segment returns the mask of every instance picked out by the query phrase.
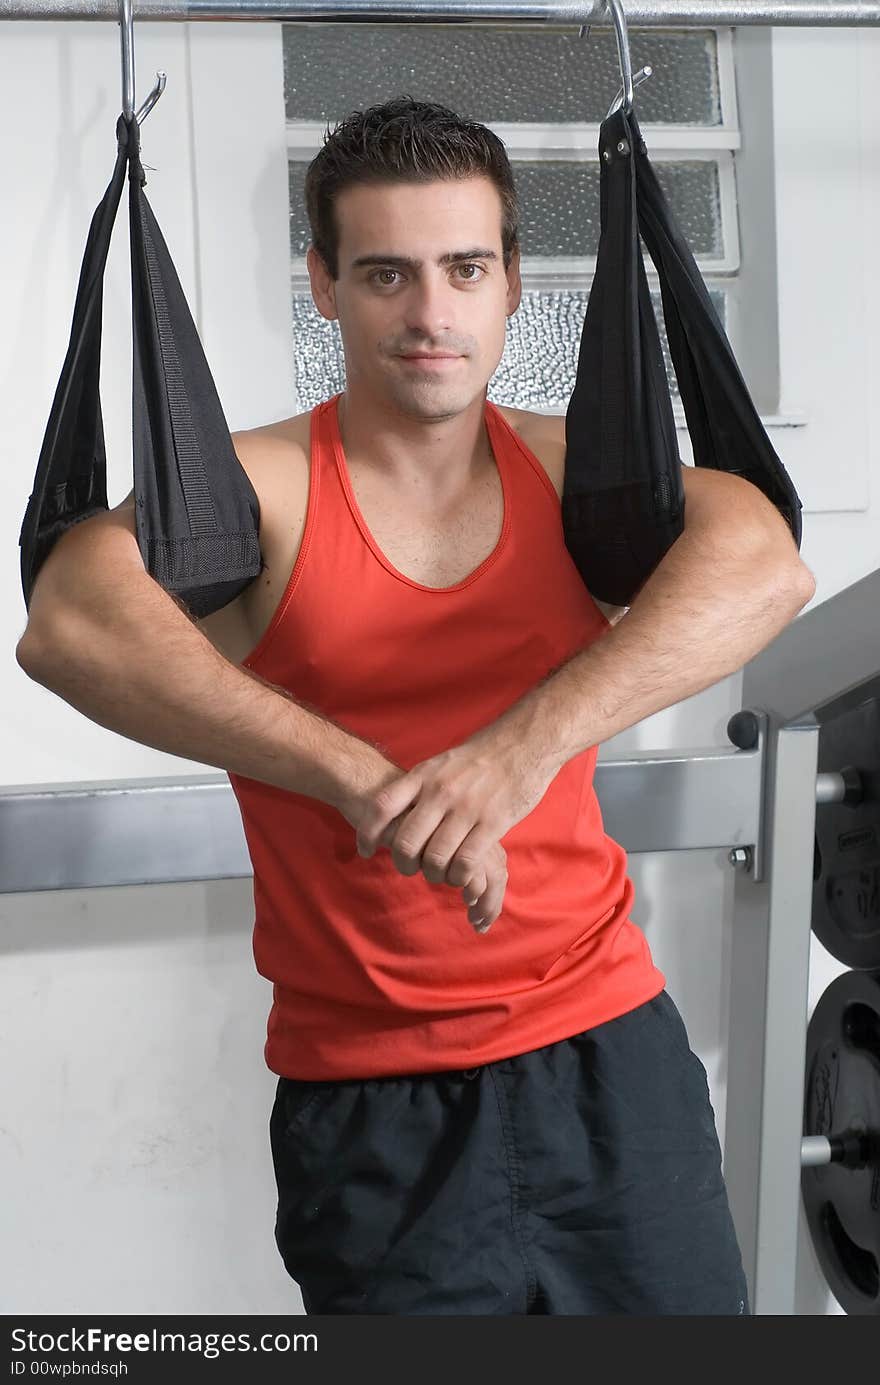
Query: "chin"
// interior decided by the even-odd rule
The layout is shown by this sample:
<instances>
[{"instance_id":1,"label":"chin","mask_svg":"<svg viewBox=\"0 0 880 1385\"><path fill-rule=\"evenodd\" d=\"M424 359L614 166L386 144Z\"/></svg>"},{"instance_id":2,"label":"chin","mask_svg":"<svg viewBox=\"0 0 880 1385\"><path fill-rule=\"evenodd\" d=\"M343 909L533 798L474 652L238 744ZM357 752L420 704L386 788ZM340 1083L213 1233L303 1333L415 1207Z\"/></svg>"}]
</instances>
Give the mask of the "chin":
<instances>
[{"instance_id":1,"label":"chin","mask_svg":"<svg viewBox=\"0 0 880 1385\"><path fill-rule=\"evenodd\" d=\"M448 381L428 379L423 381L405 382L395 381L390 392L397 406L404 412L416 417L426 419L439 419L456 416L465 411L476 399L484 394L485 385L475 386L472 381Z\"/></svg>"}]
</instances>

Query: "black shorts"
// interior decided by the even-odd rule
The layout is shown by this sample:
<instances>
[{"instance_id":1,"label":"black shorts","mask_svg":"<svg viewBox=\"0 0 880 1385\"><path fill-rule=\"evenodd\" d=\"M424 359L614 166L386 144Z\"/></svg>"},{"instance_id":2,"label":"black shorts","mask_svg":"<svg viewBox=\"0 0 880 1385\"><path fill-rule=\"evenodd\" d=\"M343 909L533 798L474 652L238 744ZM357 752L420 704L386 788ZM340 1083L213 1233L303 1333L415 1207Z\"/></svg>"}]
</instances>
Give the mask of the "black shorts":
<instances>
[{"instance_id":1,"label":"black shorts","mask_svg":"<svg viewBox=\"0 0 880 1385\"><path fill-rule=\"evenodd\" d=\"M721 1170L721 1156L704 1066L690 1048L680 1013L666 991L631 1012L559 1042L469 1070L366 1079L309 1081L280 1078L269 1128L279 1197L275 1236L286 1270L300 1286L306 1314L481 1315L512 1314L749 1315L747 1288Z\"/></svg>"}]
</instances>

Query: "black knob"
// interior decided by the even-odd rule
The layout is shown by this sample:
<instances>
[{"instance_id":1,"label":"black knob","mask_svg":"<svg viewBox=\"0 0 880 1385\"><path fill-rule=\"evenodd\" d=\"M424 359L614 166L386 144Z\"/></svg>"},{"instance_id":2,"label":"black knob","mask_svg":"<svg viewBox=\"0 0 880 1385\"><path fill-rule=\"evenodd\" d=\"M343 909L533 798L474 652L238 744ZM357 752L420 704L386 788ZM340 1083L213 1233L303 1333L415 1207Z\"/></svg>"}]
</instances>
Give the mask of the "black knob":
<instances>
[{"instance_id":1,"label":"black knob","mask_svg":"<svg viewBox=\"0 0 880 1385\"><path fill-rule=\"evenodd\" d=\"M846 766L839 772L844 783L845 790L842 802L846 804L858 804L864 802L864 785L862 775L859 770L852 766Z\"/></svg>"},{"instance_id":2,"label":"black knob","mask_svg":"<svg viewBox=\"0 0 880 1385\"><path fill-rule=\"evenodd\" d=\"M759 738L759 724L758 719L754 712L747 710L741 710L733 715L730 719L727 726L727 735L732 743L742 750L750 750L757 746Z\"/></svg>"}]
</instances>

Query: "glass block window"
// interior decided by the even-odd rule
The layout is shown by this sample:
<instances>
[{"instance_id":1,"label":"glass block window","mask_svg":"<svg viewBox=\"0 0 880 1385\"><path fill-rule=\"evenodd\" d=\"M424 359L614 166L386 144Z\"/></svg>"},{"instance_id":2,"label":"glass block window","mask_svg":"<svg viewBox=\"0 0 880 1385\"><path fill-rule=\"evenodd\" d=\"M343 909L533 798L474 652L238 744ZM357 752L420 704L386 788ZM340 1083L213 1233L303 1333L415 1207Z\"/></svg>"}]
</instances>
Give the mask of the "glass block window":
<instances>
[{"instance_id":1,"label":"glass block window","mask_svg":"<svg viewBox=\"0 0 880 1385\"><path fill-rule=\"evenodd\" d=\"M594 28L582 39L575 30L520 26L508 28L443 25L357 25L286 24L283 32L286 112L290 122L334 122L344 113L405 93L445 104L465 117L487 123L600 123L620 83L616 41L611 28ZM628 26L633 73L649 63L656 73L639 91L637 111L641 125L659 123L717 125L722 122L716 32L641 30Z\"/></svg>"},{"instance_id":2,"label":"glass block window","mask_svg":"<svg viewBox=\"0 0 880 1385\"><path fill-rule=\"evenodd\" d=\"M600 233L600 174L598 163L519 160L512 163L520 208L519 234L522 258L596 258ZM716 159L654 161L658 180L695 258L721 261L724 253L719 165ZM289 160L291 258L304 257L310 238L303 193L307 162Z\"/></svg>"},{"instance_id":3,"label":"glass block window","mask_svg":"<svg viewBox=\"0 0 880 1385\"><path fill-rule=\"evenodd\" d=\"M346 385L339 324L322 319L312 303L304 257L310 240L303 195L306 168L330 128L347 113L404 93L445 104L492 127L507 147L519 196L522 302L508 322L505 352L488 390L495 403L554 413L564 412L573 389L579 342L595 263L600 227L598 129L621 84L614 31L592 27L583 38L574 27L292 23L283 25L285 96L288 130L291 268L298 407L305 410ZM739 146L731 30L669 30L629 28L633 73L650 64L654 75L636 88L635 107L653 167L700 268L721 321L736 346L729 323L731 294L739 273L735 154ZM678 391L667 343L656 273L642 246L674 404Z\"/></svg>"},{"instance_id":4,"label":"glass block window","mask_svg":"<svg viewBox=\"0 0 880 1385\"><path fill-rule=\"evenodd\" d=\"M581 290L524 291L518 311L508 320L505 348L496 372L487 385L490 399L512 407L539 411L564 412L574 387L577 351L587 306L588 292ZM337 321L328 321L316 310L310 292L293 294L293 327L296 344L296 385L299 410L307 410L345 387L345 372L341 334ZM678 399L678 390L668 346L659 291L651 293L673 404ZM726 298L722 291L710 289L710 298L726 331Z\"/></svg>"}]
</instances>

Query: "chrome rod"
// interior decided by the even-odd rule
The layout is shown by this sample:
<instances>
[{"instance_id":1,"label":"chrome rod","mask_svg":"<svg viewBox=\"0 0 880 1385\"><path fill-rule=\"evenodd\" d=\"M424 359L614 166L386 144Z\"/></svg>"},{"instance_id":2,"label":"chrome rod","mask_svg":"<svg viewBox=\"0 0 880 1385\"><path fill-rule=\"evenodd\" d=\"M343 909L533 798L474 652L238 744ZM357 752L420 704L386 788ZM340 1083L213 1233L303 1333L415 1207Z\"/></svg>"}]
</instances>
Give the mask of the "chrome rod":
<instances>
[{"instance_id":1,"label":"chrome rod","mask_svg":"<svg viewBox=\"0 0 880 1385\"><path fill-rule=\"evenodd\" d=\"M350 0L346 3L320 3L314 0L178 0L132 0L135 20L199 21L204 20L269 20L299 22L379 22L466 23L483 26L517 23L578 27L585 25L614 28L605 0L558 3L549 0L521 3L517 0L473 0L467 4L441 0ZM687 28L738 25L862 27L880 25L880 0L777 0L777 4L756 0L678 0L674 3L656 3L652 0L621 0L628 26ZM0 19L20 20L62 19L119 21L118 0L0 0Z\"/></svg>"},{"instance_id":2,"label":"chrome rod","mask_svg":"<svg viewBox=\"0 0 880 1385\"><path fill-rule=\"evenodd\" d=\"M825 1165L830 1163L832 1154L830 1141L826 1137L820 1136L804 1136L801 1142L801 1167L809 1167Z\"/></svg>"},{"instance_id":3,"label":"chrome rod","mask_svg":"<svg viewBox=\"0 0 880 1385\"><path fill-rule=\"evenodd\" d=\"M130 121L135 111L135 97L132 0L119 0L119 14L118 19L121 29L122 85L123 114L126 120Z\"/></svg>"}]
</instances>

